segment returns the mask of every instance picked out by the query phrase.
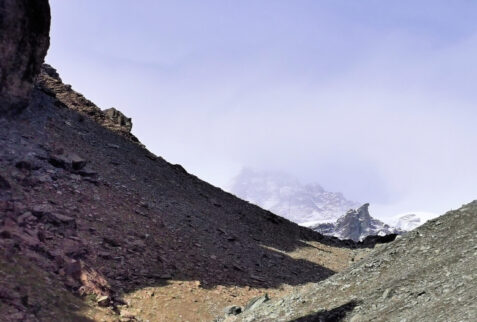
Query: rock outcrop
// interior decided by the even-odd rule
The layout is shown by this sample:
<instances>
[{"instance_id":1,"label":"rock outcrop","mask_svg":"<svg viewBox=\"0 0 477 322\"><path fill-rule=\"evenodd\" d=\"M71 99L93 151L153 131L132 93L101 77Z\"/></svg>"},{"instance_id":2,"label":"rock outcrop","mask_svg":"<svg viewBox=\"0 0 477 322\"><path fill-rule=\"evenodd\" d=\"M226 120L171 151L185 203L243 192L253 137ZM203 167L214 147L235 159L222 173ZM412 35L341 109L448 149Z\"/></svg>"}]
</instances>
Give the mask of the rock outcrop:
<instances>
[{"instance_id":1,"label":"rock outcrop","mask_svg":"<svg viewBox=\"0 0 477 322\"><path fill-rule=\"evenodd\" d=\"M357 242L362 241L369 236L383 236L393 234L399 234L403 232L394 228L372 217L369 213L369 204L367 203L356 209L351 209L345 215L341 217L334 223L327 223L319 224L310 228L323 234L337 237L341 239L350 239Z\"/></svg>"},{"instance_id":2,"label":"rock outcrop","mask_svg":"<svg viewBox=\"0 0 477 322\"><path fill-rule=\"evenodd\" d=\"M64 84L57 71L51 65L45 64L41 67L41 72L37 80L37 86L45 93L55 98L62 104L68 108L76 111L100 124L105 127L125 137L134 142L139 142L137 138L131 133L132 127L132 123L131 118L126 117L123 113L114 108L102 110L96 105L81 94L72 89L71 85Z\"/></svg>"},{"instance_id":3,"label":"rock outcrop","mask_svg":"<svg viewBox=\"0 0 477 322\"><path fill-rule=\"evenodd\" d=\"M49 47L50 9L47 0L0 0L0 116L15 114L25 108L28 104L34 84Z\"/></svg>"},{"instance_id":4,"label":"rock outcrop","mask_svg":"<svg viewBox=\"0 0 477 322\"><path fill-rule=\"evenodd\" d=\"M131 118L126 117L122 112L114 108L110 108L105 110L104 109L105 118L104 125L109 128L113 129L116 131L121 132L130 133L132 129L132 122Z\"/></svg>"}]
</instances>

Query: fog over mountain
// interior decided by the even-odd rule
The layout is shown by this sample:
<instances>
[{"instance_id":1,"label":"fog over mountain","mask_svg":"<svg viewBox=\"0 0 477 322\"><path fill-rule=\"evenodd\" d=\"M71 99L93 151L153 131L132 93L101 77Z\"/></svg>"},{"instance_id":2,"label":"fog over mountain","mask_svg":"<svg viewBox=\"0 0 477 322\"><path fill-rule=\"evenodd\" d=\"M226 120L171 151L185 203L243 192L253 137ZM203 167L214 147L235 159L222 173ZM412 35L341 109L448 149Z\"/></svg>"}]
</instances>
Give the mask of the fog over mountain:
<instances>
[{"instance_id":1,"label":"fog over mountain","mask_svg":"<svg viewBox=\"0 0 477 322\"><path fill-rule=\"evenodd\" d=\"M333 222L352 208L356 208L360 204L353 201L348 200L339 192L330 192L326 190L318 184L303 184L297 179L287 174L278 172L266 171L259 171L249 168L245 168L241 172L233 181L230 186L229 190L238 196L265 209L269 210L292 221L306 226L324 222Z\"/></svg>"},{"instance_id":2,"label":"fog over mountain","mask_svg":"<svg viewBox=\"0 0 477 322\"><path fill-rule=\"evenodd\" d=\"M409 213L401 214L397 215L389 220L389 223L394 227L401 230L408 231L416 228L422 225L431 219L435 218L437 216L432 213L426 213L419 212L415 213Z\"/></svg>"},{"instance_id":3,"label":"fog over mountain","mask_svg":"<svg viewBox=\"0 0 477 322\"><path fill-rule=\"evenodd\" d=\"M340 192L330 192L317 183L310 183L306 184L286 172L260 170L246 167L227 185L226 189L241 198L272 212L304 226L313 227L325 223L335 223L350 212L360 213L353 210L359 208L364 204L350 200ZM388 233L392 233L396 231L409 231L423 224L438 215L427 212L409 212L388 217L383 215L371 206L371 217L375 222L378 218L379 224L372 224L373 228L369 228L371 233L363 232L363 237L374 233L378 234L381 231ZM335 233L335 226L331 235L346 238L347 233ZM385 224L391 226L390 230L378 228ZM366 209L366 217L370 217L367 204ZM371 222L369 218L366 220Z\"/></svg>"},{"instance_id":4,"label":"fog over mountain","mask_svg":"<svg viewBox=\"0 0 477 322\"><path fill-rule=\"evenodd\" d=\"M318 182L330 191L341 191L348 199L369 202L371 215L391 217L399 213L423 211L441 213L471 200L477 195L476 173L477 154L472 147L477 136L474 81L477 77L475 58L477 51L477 2L473 1L352 1L303 1L269 0L219 1L207 0L196 2L142 0L140 7L135 1L89 0L74 1L52 0L52 43L46 60L61 71L62 78L99 105L118 107L136 122L132 132L150 149L170 162L182 164L186 170L222 188L244 166L285 171L305 182Z\"/></svg>"}]
</instances>

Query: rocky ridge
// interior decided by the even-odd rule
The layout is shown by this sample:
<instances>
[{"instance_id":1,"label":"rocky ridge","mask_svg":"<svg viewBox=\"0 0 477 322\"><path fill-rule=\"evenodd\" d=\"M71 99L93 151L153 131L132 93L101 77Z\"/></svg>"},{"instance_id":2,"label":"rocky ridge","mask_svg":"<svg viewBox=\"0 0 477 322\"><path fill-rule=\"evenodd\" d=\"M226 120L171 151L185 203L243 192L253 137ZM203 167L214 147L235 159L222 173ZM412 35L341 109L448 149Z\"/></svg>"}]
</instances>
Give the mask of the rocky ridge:
<instances>
[{"instance_id":1,"label":"rocky ridge","mask_svg":"<svg viewBox=\"0 0 477 322\"><path fill-rule=\"evenodd\" d=\"M140 142L131 132L132 128L132 122L131 118L126 117L123 113L114 108L102 110L92 102L79 93L73 90L71 85L64 84L56 70L51 66L47 64L43 64L36 82L36 86L43 92L55 98L57 104L62 105L72 110L74 110L90 118L101 125L116 132L134 142Z\"/></svg>"},{"instance_id":2,"label":"rocky ridge","mask_svg":"<svg viewBox=\"0 0 477 322\"><path fill-rule=\"evenodd\" d=\"M384 236L394 234L401 234L405 231L390 226L372 217L369 213L369 204L367 203L356 209L351 209L345 215L341 217L334 223L326 223L310 226L310 228L325 235L334 236L343 239L350 239L354 241L361 241L370 236Z\"/></svg>"}]
</instances>

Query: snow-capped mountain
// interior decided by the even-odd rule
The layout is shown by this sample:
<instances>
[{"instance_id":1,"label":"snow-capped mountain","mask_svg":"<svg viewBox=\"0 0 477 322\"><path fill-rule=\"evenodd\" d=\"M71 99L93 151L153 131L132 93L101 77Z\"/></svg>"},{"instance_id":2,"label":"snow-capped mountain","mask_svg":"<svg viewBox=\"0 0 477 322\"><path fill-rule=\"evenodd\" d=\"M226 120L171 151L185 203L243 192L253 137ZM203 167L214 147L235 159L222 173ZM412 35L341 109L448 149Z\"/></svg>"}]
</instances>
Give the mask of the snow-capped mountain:
<instances>
[{"instance_id":1,"label":"snow-capped mountain","mask_svg":"<svg viewBox=\"0 0 477 322\"><path fill-rule=\"evenodd\" d=\"M230 187L229 191L237 196L272 212L302 225L308 226L319 223L328 222L333 222L348 211L349 209L359 207L358 203L348 200L340 193L326 191L319 184L310 184L306 185L301 183L296 179L286 174L274 172L261 172L250 169L244 169L233 181Z\"/></svg>"},{"instance_id":2,"label":"snow-capped mountain","mask_svg":"<svg viewBox=\"0 0 477 322\"><path fill-rule=\"evenodd\" d=\"M419 212L409 213L399 215L393 218L391 222L392 226L405 231L409 231L414 229L420 226L429 220L437 216L437 215L431 213Z\"/></svg>"},{"instance_id":3,"label":"snow-capped mountain","mask_svg":"<svg viewBox=\"0 0 477 322\"><path fill-rule=\"evenodd\" d=\"M345 215L341 217L334 223L324 223L309 227L325 235L329 235L337 237L341 239L351 239L355 241L362 241L365 237L374 235L383 236L391 234L400 234L404 232L400 229L394 228L370 216L368 208L369 204L367 203L355 210L353 209L349 210Z\"/></svg>"}]
</instances>

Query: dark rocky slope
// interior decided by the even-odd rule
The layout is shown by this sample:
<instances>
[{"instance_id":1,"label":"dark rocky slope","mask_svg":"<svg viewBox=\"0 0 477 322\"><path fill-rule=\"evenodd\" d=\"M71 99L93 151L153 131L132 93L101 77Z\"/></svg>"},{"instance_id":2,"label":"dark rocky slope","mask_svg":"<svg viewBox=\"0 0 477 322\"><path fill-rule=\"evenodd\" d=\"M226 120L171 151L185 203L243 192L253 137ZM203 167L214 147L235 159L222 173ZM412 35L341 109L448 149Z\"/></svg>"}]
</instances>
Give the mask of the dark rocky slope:
<instances>
[{"instance_id":1,"label":"dark rocky slope","mask_svg":"<svg viewBox=\"0 0 477 322\"><path fill-rule=\"evenodd\" d=\"M0 247L4 261L26 261L45 272L51 272L50 280L59 281L75 294L97 294L117 298L124 293L150 286L165 286L168 279L199 281L202 288L210 288L220 285L259 287L277 287L283 283L293 285L319 280L330 276L339 266L333 256L341 256L345 264L352 256L348 249L355 246L308 230L241 200L190 175L180 165L172 165L141 147L58 103L56 99L37 89L30 107L14 119L0 119L0 175L2 200L0 204ZM9 305L1 305L0 310L16 310L20 307L33 314L30 307L38 303L22 304L21 297L30 291L24 290L17 295L9 286L0 293L0 298ZM318 253L307 241L314 241L323 246L323 256L312 261L290 257L287 253L303 247ZM343 248L343 254L326 252L330 247ZM13 279L15 272L6 274Z\"/></svg>"},{"instance_id":2,"label":"dark rocky slope","mask_svg":"<svg viewBox=\"0 0 477 322\"><path fill-rule=\"evenodd\" d=\"M299 285L326 278L345 267L356 254L355 249L374 246L375 241L356 243L323 236L239 199L188 174L181 166L168 163L122 135L97 123L94 119L68 108L54 95L39 86L33 92L33 99L25 111L13 118L0 118L0 260L12 263L12 270L0 272L12 283L0 286L0 315L32 319L47 320L58 313L53 307L65 307L57 296L47 299L33 297L43 285L18 285L16 265L30 268L20 274L28 280L34 279L32 274L43 274L49 282L76 295L108 296L105 305L115 309L101 318L109 319L127 294L150 288L157 288L156 295L165 291L172 281L189 281L181 288L189 292L192 284L198 293L223 287L231 298L239 296L230 289L239 288L244 300L254 295L254 289L278 289L285 285ZM202 316L210 316L227 303L218 297L209 299L204 305L218 307L201 312ZM188 307L195 307L198 295L190 293ZM69 314L80 311L68 309Z\"/></svg>"},{"instance_id":3,"label":"dark rocky slope","mask_svg":"<svg viewBox=\"0 0 477 322\"><path fill-rule=\"evenodd\" d=\"M283 298L270 301L231 320L244 321L391 321L477 321L477 200L457 210L448 213L412 231L395 241L373 252L365 259L324 281L310 285Z\"/></svg>"}]
</instances>

